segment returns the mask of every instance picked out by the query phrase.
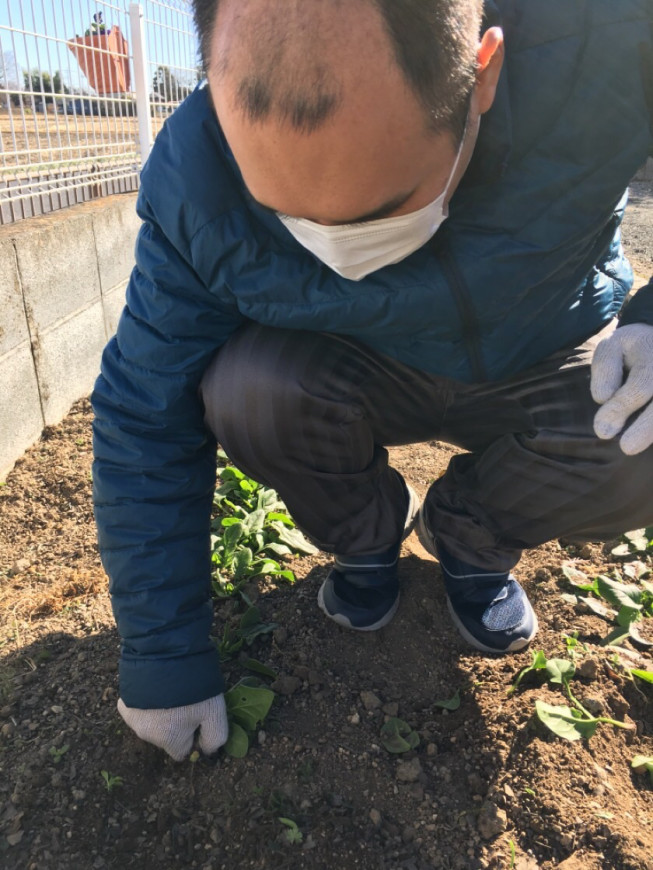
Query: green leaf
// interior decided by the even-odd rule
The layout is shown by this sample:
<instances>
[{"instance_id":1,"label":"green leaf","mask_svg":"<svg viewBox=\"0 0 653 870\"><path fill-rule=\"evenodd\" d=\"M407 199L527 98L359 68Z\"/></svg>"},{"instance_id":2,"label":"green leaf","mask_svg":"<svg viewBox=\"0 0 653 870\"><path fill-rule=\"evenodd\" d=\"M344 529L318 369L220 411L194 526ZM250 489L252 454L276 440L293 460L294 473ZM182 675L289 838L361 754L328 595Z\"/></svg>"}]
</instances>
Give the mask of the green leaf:
<instances>
[{"instance_id":1,"label":"green leaf","mask_svg":"<svg viewBox=\"0 0 653 870\"><path fill-rule=\"evenodd\" d=\"M600 646L618 645L624 642L630 635L630 627L625 627L617 626L604 638L600 642Z\"/></svg>"},{"instance_id":2,"label":"green leaf","mask_svg":"<svg viewBox=\"0 0 653 870\"><path fill-rule=\"evenodd\" d=\"M523 668L508 691L508 694L515 693L523 678L529 673L533 671L545 668L547 663L547 659L544 651L540 650L536 652L531 651L532 659L531 665Z\"/></svg>"},{"instance_id":3,"label":"green leaf","mask_svg":"<svg viewBox=\"0 0 653 870\"><path fill-rule=\"evenodd\" d=\"M294 528L295 524L291 517L285 513L272 511L268 513L267 518L271 526L275 522L279 522L286 526L290 528Z\"/></svg>"},{"instance_id":4,"label":"green leaf","mask_svg":"<svg viewBox=\"0 0 653 870\"><path fill-rule=\"evenodd\" d=\"M449 711L454 711L459 708L461 703L459 690L456 690L455 694L450 698L446 700L435 700L431 702L433 706L448 710Z\"/></svg>"},{"instance_id":5,"label":"green leaf","mask_svg":"<svg viewBox=\"0 0 653 870\"><path fill-rule=\"evenodd\" d=\"M639 580L649 574L651 570L649 566L640 561L634 561L624 565L622 569L625 575L634 580Z\"/></svg>"},{"instance_id":6,"label":"green leaf","mask_svg":"<svg viewBox=\"0 0 653 870\"><path fill-rule=\"evenodd\" d=\"M403 720L396 717L390 717L383 725L380 733L381 741L386 750L392 753L397 754L406 752L416 748L419 744L419 735Z\"/></svg>"},{"instance_id":7,"label":"green leaf","mask_svg":"<svg viewBox=\"0 0 653 870\"><path fill-rule=\"evenodd\" d=\"M238 580L246 576L251 565L253 557L252 551L247 547L243 547L236 552L233 561L234 579Z\"/></svg>"},{"instance_id":8,"label":"green leaf","mask_svg":"<svg viewBox=\"0 0 653 870\"><path fill-rule=\"evenodd\" d=\"M233 466L228 466L220 470L220 480L234 480L239 481L245 479L245 474L235 467Z\"/></svg>"},{"instance_id":9,"label":"green leaf","mask_svg":"<svg viewBox=\"0 0 653 870\"><path fill-rule=\"evenodd\" d=\"M632 555L631 548L628 543L622 543L612 549L611 552L612 555L617 558L628 557Z\"/></svg>"},{"instance_id":10,"label":"green leaf","mask_svg":"<svg viewBox=\"0 0 653 870\"><path fill-rule=\"evenodd\" d=\"M256 638L263 635L271 633L279 627L278 623L261 623L246 630L242 631L242 636L244 641L247 645L251 645Z\"/></svg>"},{"instance_id":11,"label":"green leaf","mask_svg":"<svg viewBox=\"0 0 653 870\"><path fill-rule=\"evenodd\" d=\"M633 584L623 584L602 575L596 578L599 592L600 595L616 607L625 607L637 610L641 610L641 600L642 592L640 588Z\"/></svg>"},{"instance_id":12,"label":"green leaf","mask_svg":"<svg viewBox=\"0 0 653 870\"><path fill-rule=\"evenodd\" d=\"M271 679L275 679L279 676L276 671L255 659L249 658L243 662L243 667L254 672Z\"/></svg>"},{"instance_id":13,"label":"green leaf","mask_svg":"<svg viewBox=\"0 0 653 870\"><path fill-rule=\"evenodd\" d=\"M264 721L269 711L274 698L274 692L265 687L253 687L245 685L241 682L225 693L225 699L230 722L236 722L248 731L253 731L259 723Z\"/></svg>"},{"instance_id":14,"label":"green leaf","mask_svg":"<svg viewBox=\"0 0 653 870\"><path fill-rule=\"evenodd\" d=\"M631 762L631 766L636 772L641 773L648 771L653 784L653 756L636 755Z\"/></svg>"},{"instance_id":15,"label":"green leaf","mask_svg":"<svg viewBox=\"0 0 653 870\"><path fill-rule=\"evenodd\" d=\"M257 625L261 622L261 617L260 610L254 606L250 606L241 617L240 622L240 629L247 629Z\"/></svg>"},{"instance_id":16,"label":"green leaf","mask_svg":"<svg viewBox=\"0 0 653 870\"><path fill-rule=\"evenodd\" d=\"M239 521L225 528L223 539L225 551L234 551L242 536L244 528L242 522Z\"/></svg>"},{"instance_id":17,"label":"green leaf","mask_svg":"<svg viewBox=\"0 0 653 870\"><path fill-rule=\"evenodd\" d=\"M530 667L535 670L540 669L546 668L547 663L547 659L545 654L543 650L541 650L532 653L532 663Z\"/></svg>"},{"instance_id":18,"label":"green leaf","mask_svg":"<svg viewBox=\"0 0 653 870\"><path fill-rule=\"evenodd\" d=\"M637 552L646 552L647 549L651 541L651 530L646 528L631 531L624 534L623 536L631 547L631 549Z\"/></svg>"},{"instance_id":19,"label":"green leaf","mask_svg":"<svg viewBox=\"0 0 653 870\"><path fill-rule=\"evenodd\" d=\"M243 521L244 530L246 534L254 534L261 531L264 525L266 513L264 510L261 509L255 510L246 515L245 519Z\"/></svg>"},{"instance_id":20,"label":"green leaf","mask_svg":"<svg viewBox=\"0 0 653 870\"><path fill-rule=\"evenodd\" d=\"M277 533L280 541L288 545L293 552L308 555L316 554L319 550L312 543L308 541L298 529L292 528L287 528L281 521L275 521L270 524Z\"/></svg>"},{"instance_id":21,"label":"green leaf","mask_svg":"<svg viewBox=\"0 0 653 870\"><path fill-rule=\"evenodd\" d=\"M629 625L629 635L633 643L641 647L648 648L653 647L653 642L643 637L640 633L640 626L633 624Z\"/></svg>"},{"instance_id":22,"label":"green leaf","mask_svg":"<svg viewBox=\"0 0 653 870\"><path fill-rule=\"evenodd\" d=\"M609 618L616 615L615 611L605 606L602 602L592 598L580 596L578 600L590 610L594 614L604 618Z\"/></svg>"},{"instance_id":23,"label":"green leaf","mask_svg":"<svg viewBox=\"0 0 653 870\"><path fill-rule=\"evenodd\" d=\"M581 714L578 710L573 710L565 706L554 706L536 699L535 703L537 716L543 724L558 736L571 741L575 741L584 737L589 739L595 732L599 723L599 719L584 719L578 718Z\"/></svg>"},{"instance_id":24,"label":"green leaf","mask_svg":"<svg viewBox=\"0 0 653 870\"><path fill-rule=\"evenodd\" d=\"M573 606L577 605L579 598L575 594L571 593L562 593L560 597L562 601L569 605Z\"/></svg>"},{"instance_id":25,"label":"green leaf","mask_svg":"<svg viewBox=\"0 0 653 870\"><path fill-rule=\"evenodd\" d=\"M646 682L653 684L653 672L647 670L635 669L630 669L629 671L632 675L636 676Z\"/></svg>"},{"instance_id":26,"label":"green leaf","mask_svg":"<svg viewBox=\"0 0 653 870\"><path fill-rule=\"evenodd\" d=\"M236 722L231 721L229 728L229 736L224 748L227 755L237 758L241 758L247 755L249 747L249 739L245 730Z\"/></svg>"},{"instance_id":27,"label":"green leaf","mask_svg":"<svg viewBox=\"0 0 653 870\"><path fill-rule=\"evenodd\" d=\"M266 512L266 514L283 505L276 492L276 491L267 487L262 487L257 496L257 508Z\"/></svg>"},{"instance_id":28,"label":"green leaf","mask_svg":"<svg viewBox=\"0 0 653 870\"><path fill-rule=\"evenodd\" d=\"M562 659L555 658L547 661L546 668L551 683L558 684L568 681L574 676L575 670L575 666L571 661Z\"/></svg>"},{"instance_id":29,"label":"green leaf","mask_svg":"<svg viewBox=\"0 0 653 870\"><path fill-rule=\"evenodd\" d=\"M303 834L299 829L297 823L291 819L283 817L278 817L279 821L289 829L285 831L285 838L289 844L298 844L302 842L303 838Z\"/></svg>"},{"instance_id":30,"label":"green leaf","mask_svg":"<svg viewBox=\"0 0 653 870\"><path fill-rule=\"evenodd\" d=\"M291 548L285 544L280 543L276 542L269 542L265 544L265 550L271 552L275 555L282 557L287 556L292 554Z\"/></svg>"},{"instance_id":31,"label":"green leaf","mask_svg":"<svg viewBox=\"0 0 653 870\"><path fill-rule=\"evenodd\" d=\"M616 617L616 623L622 627L627 628L637 621L641 618L641 614L640 610L627 606L622 606L619 610Z\"/></svg>"},{"instance_id":32,"label":"green leaf","mask_svg":"<svg viewBox=\"0 0 653 870\"><path fill-rule=\"evenodd\" d=\"M562 567L562 571L564 575L571 584L573 586L586 591L591 590L593 586L593 581L580 570L569 564L564 564Z\"/></svg>"}]
</instances>

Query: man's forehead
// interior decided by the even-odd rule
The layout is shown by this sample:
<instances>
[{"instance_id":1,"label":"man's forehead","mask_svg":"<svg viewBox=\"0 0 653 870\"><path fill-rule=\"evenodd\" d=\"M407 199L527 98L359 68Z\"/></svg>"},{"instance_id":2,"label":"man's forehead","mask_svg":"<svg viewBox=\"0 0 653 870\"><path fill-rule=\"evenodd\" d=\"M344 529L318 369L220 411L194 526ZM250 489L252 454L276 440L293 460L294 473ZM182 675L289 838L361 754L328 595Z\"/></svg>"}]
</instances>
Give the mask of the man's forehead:
<instances>
[{"instance_id":1,"label":"man's forehead","mask_svg":"<svg viewBox=\"0 0 653 870\"><path fill-rule=\"evenodd\" d=\"M347 5L325 3L332 10L340 9L350 22L365 9L365 19L353 22L368 37L362 41L349 29L340 40L320 42L320 52L309 51L316 34L296 27L304 12L288 24L298 41L286 39L274 56L277 65L269 68L266 53L273 43L262 42L258 54L251 45L244 53L209 70L209 81L217 115L244 179L253 197L269 209L326 223L346 223L383 216L404 204L428 177L434 186L445 184L454 149L447 134L435 135L426 122L423 108L396 63L380 15L366 2ZM229 41L245 22L240 12L234 13L233 34L219 17L214 51L229 50ZM261 7L263 0L249 0L250 8ZM251 65L242 65L248 57ZM252 41L252 34L242 38Z\"/></svg>"}]
</instances>

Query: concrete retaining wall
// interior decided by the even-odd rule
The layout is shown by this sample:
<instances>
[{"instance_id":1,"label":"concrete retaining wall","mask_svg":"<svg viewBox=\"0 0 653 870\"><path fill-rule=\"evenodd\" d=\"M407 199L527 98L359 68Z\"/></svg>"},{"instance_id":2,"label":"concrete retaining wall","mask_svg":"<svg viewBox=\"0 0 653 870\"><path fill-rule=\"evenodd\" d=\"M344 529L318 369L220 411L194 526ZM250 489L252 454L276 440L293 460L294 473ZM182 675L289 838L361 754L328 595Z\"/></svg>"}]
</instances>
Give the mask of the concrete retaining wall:
<instances>
[{"instance_id":1,"label":"concrete retaining wall","mask_svg":"<svg viewBox=\"0 0 653 870\"><path fill-rule=\"evenodd\" d=\"M99 370L101 351L115 330L123 306L127 281L133 265L134 245L140 222L135 212L135 194L109 198L0 228L0 481L26 449L38 439L44 426L55 424L65 416L73 402L90 392Z\"/></svg>"}]
</instances>

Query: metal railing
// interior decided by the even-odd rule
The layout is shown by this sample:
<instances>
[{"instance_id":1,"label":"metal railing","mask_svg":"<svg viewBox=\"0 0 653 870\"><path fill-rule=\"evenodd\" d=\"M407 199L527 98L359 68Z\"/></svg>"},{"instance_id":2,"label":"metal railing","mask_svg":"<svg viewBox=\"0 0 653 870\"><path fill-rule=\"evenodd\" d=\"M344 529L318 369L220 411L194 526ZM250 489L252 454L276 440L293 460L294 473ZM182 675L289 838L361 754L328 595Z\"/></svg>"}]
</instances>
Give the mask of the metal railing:
<instances>
[{"instance_id":1,"label":"metal railing","mask_svg":"<svg viewBox=\"0 0 653 870\"><path fill-rule=\"evenodd\" d=\"M199 81L198 51L189 0L143 0L135 4L122 0L6 0L0 3L0 224L9 223L97 197L137 189L140 169L164 120Z\"/></svg>"}]
</instances>

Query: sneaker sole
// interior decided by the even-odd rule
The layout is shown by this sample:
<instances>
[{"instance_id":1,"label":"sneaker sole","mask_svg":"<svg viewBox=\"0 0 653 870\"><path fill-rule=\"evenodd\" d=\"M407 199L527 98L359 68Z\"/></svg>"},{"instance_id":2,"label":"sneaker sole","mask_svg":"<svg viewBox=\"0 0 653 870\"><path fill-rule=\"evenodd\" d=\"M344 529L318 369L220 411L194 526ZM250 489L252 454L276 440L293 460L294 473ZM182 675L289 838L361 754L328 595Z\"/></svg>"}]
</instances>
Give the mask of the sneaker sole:
<instances>
[{"instance_id":1,"label":"sneaker sole","mask_svg":"<svg viewBox=\"0 0 653 870\"><path fill-rule=\"evenodd\" d=\"M453 622L460 635L472 646L480 651L495 654L503 654L520 651L529 645L539 628L537 617L533 612L534 622L534 629L527 638L519 638L512 642L508 647L500 649L490 647L481 643L468 631L456 613L451 603L449 596L446 596L448 610ZM417 533L419 541L426 551L440 563L434 543L425 523L422 510L420 509L417 518Z\"/></svg>"},{"instance_id":2,"label":"sneaker sole","mask_svg":"<svg viewBox=\"0 0 653 870\"><path fill-rule=\"evenodd\" d=\"M354 626L349 619L340 613L333 614L328 611L324 602L324 596L323 591L327 581L324 581L318 592L317 601L319 607L327 617L342 627L353 630L367 632L377 630L385 626L392 620L398 609L400 600L399 594L393 605L381 619L374 623L368 626Z\"/></svg>"}]
</instances>

